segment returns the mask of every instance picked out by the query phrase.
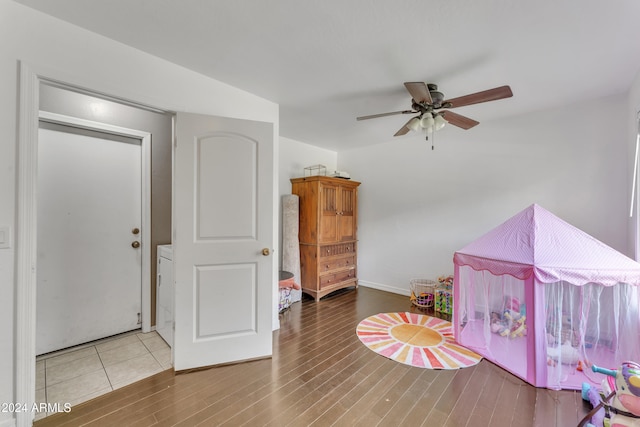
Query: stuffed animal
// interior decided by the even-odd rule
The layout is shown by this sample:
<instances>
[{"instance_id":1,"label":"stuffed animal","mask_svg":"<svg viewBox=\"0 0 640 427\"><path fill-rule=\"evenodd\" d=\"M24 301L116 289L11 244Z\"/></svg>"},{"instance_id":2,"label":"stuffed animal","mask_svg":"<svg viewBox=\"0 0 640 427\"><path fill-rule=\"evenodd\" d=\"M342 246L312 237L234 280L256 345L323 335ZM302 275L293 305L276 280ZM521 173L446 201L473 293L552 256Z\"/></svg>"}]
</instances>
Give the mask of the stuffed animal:
<instances>
[{"instance_id":1,"label":"stuffed animal","mask_svg":"<svg viewBox=\"0 0 640 427\"><path fill-rule=\"evenodd\" d=\"M559 362L566 365L576 365L580 360L580 356L579 352L577 348L573 347L569 341L568 341L563 344L559 346L547 346L547 352L548 358L555 362Z\"/></svg>"},{"instance_id":2,"label":"stuffed animal","mask_svg":"<svg viewBox=\"0 0 640 427\"><path fill-rule=\"evenodd\" d=\"M621 426L640 426L640 365L633 362L624 362L617 371L612 371L592 366L592 370L595 372L605 373L615 379L615 389L616 393L611 406L617 410L626 412L627 414L616 413L612 418L612 426L617 423Z\"/></svg>"},{"instance_id":3,"label":"stuffed animal","mask_svg":"<svg viewBox=\"0 0 640 427\"><path fill-rule=\"evenodd\" d=\"M595 411L588 420L587 426L600 427L604 427L605 411L604 407L601 403L601 397L598 391L588 383L583 383L581 393L582 399L591 403Z\"/></svg>"},{"instance_id":4,"label":"stuffed animal","mask_svg":"<svg viewBox=\"0 0 640 427\"><path fill-rule=\"evenodd\" d=\"M509 326L509 330L508 334L510 338L515 338L520 337L526 334L526 322L525 324L526 316L512 310L505 310L504 317L507 321Z\"/></svg>"},{"instance_id":5,"label":"stuffed animal","mask_svg":"<svg viewBox=\"0 0 640 427\"><path fill-rule=\"evenodd\" d=\"M506 309L502 314L495 312L491 312L490 325L491 332L498 334L504 337L517 338L526 335L526 316L517 311Z\"/></svg>"},{"instance_id":6,"label":"stuffed animal","mask_svg":"<svg viewBox=\"0 0 640 427\"><path fill-rule=\"evenodd\" d=\"M521 337L525 335L526 335L526 322L525 324L526 317L524 316L520 316L514 323L510 331L510 338L514 338Z\"/></svg>"},{"instance_id":7,"label":"stuffed animal","mask_svg":"<svg viewBox=\"0 0 640 427\"><path fill-rule=\"evenodd\" d=\"M578 347L580 343L580 335L574 326L574 322L569 314L563 312L559 319L554 310L552 310L547 321L547 333L554 337L554 341L557 343L565 343L569 341L573 347ZM548 341L549 343L549 336Z\"/></svg>"},{"instance_id":8,"label":"stuffed animal","mask_svg":"<svg viewBox=\"0 0 640 427\"><path fill-rule=\"evenodd\" d=\"M594 405L593 395L587 389L587 396L591 402L595 409L605 404L608 406L611 414L610 425L613 427L635 427L640 426L640 365L634 362L623 362L620 368L616 371L598 367L593 364L592 371L605 374L611 377L602 381L603 392L606 396L601 403ZM593 417L590 419L583 419L579 426L590 425L598 427L603 424L597 424L599 417L594 418L592 412L584 418ZM583 386L583 398L585 398L584 384ZM593 424L585 424L585 422L590 422Z\"/></svg>"},{"instance_id":9,"label":"stuffed animal","mask_svg":"<svg viewBox=\"0 0 640 427\"><path fill-rule=\"evenodd\" d=\"M491 318L490 327L492 332L498 334L502 336L506 336L509 332L509 328L508 328L506 323L503 319L498 312L491 312Z\"/></svg>"}]
</instances>

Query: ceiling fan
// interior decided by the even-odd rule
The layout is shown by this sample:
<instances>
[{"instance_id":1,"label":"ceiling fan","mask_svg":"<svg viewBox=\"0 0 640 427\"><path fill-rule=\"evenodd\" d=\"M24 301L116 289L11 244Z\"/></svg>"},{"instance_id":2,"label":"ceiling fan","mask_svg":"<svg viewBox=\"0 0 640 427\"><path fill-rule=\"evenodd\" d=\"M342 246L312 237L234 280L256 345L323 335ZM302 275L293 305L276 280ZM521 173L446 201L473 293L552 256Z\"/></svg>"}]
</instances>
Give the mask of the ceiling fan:
<instances>
[{"instance_id":1,"label":"ceiling fan","mask_svg":"<svg viewBox=\"0 0 640 427\"><path fill-rule=\"evenodd\" d=\"M412 97L412 109L357 117L358 121L400 114L419 114L413 117L394 134L394 136L404 135L411 130L418 131L423 129L430 130L440 130L447 122L463 129L469 129L479 124L479 122L448 110L448 109L502 99L514 96L509 86L503 86L451 99L445 99L443 93L439 91L436 84L426 84L422 82L405 82L404 84L407 90Z\"/></svg>"}]
</instances>

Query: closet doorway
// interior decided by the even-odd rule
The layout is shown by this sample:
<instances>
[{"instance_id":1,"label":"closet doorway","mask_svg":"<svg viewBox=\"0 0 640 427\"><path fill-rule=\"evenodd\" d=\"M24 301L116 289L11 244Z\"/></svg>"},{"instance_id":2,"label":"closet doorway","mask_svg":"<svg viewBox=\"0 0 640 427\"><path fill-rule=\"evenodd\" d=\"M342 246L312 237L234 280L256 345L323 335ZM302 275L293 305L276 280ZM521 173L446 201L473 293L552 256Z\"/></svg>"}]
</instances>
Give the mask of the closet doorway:
<instances>
[{"instance_id":1,"label":"closet doorway","mask_svg":"<svg viewBox=\"0 0 640 427\"><path fill-rule=\"evenodd\" d=\"M81 136L89 138L99 137L128 153L122 153L120 163L135 162L139 166L138 178L120 170L122 165L112 165L107 168L99 163L106 161L106 157L96 158L96 167L84 168L83 173L92 174L99 168L105 169L99 185L110 187L110 180L118 180L123 173L131 175L118 184L120 188L113 191L124 192L136 184L140 190L139 201L128 202L139 204L139 223L110 226L100 224L101 220L87 220L85 225L96 240L112 239L118 234L120 248L125 256L135 255L134 259L140 266L137 290L139 307L133 315L126 314L129 329L140 329L144 332L150 332L155 324L156 290L156 246L171 243L172 163L172 113L132 103L47 79L38 79L38 100L39 120L78 129L77 133L90 132ZM106 254L98 242L92 242L95 246L86 254L94 265L100 263L105 264L114 269L120 269L120 261ZM101 322L88 319L87 325L81 326L93 334L87 341L122 332L125 328L111 333L114 329ZM77 168L77 149L68 154L69 168ZM79 266L71 264L65 275L74 276ZM105 304L98 293L93 293L94 301L90 304ZM78 185L86 185L88 180L81 175L76 179ZM57 298L65 304L70 295L58 294ZM38 259L38 282L43 273ZM42 217L48 214L38 207L38 216ZM120 286L112 281L102 286ZM134 241L140 243L140 248L133 248ZM119 299L112 292L108 298ZM121 204L114 199L109 205ZM39 323L35 333L40 336ZM40 300L40 290L35 300ZM95 153L92 146L88 153ZM91 139L99 145L104 143ZM44 129L37 129L39 135ZM36 354L42 354L40 347ZM70 134L75 138L81 135ZM140 232L134 234L136 227Z\"/></svg>"},{"instance_id":2,"label":"closet doorway","mask_svg":"<svg viewBox=\"0 0 640 427\"><path fill-rule=\"evenodd\" d=\"M142 278L142 240L148 228L142 226L143 188L142 169L143 155L143 141L137 138L82 128L71 124L56 124L41 118L38 139L38 264L36 331L36 355L43 354L141 328Z\"/></svg>"}]
</instances>

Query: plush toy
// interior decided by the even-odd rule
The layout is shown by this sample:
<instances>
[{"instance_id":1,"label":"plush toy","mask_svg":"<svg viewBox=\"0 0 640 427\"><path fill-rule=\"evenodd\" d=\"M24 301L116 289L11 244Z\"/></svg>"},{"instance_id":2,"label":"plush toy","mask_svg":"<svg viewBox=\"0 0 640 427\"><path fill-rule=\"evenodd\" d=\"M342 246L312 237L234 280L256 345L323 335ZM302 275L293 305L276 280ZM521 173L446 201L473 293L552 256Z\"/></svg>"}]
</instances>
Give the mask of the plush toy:
<instances>
[{"instance_id":1,"label":"plush toy","mask_svg":"<svg viewBox=\"0 0 640 427\"><path fill-rule=\"evenodd\" d=\"M509 326L509 330L508 334L510 338L515 338L520 337L526 334L526 325L525 321L527 316L521 314L515 311L507 309L504 313L504 317L507 321Z\"/></svg>"},{"instance_id":2,"label":"plush toy","mask_svg":"<svg viewBox=\"0 0 640 427\"><path fill-rule=\"evenodd\" d=\"M525 316L521 316L517 321L515 321L511 329L510 334L510 338L514 338L521 337L525 335L526 335L526 326L525 322L526 318Z\"/></svg>"},{"instance_id":3,"label":"plush toy","mask_svg":"<svg viewBox=\"0 0 640 427\"><path fill-rule=\"evenodd\" d=\"M506 336L509 332L509 328L507 327L506 323L499 313L495 312L491 312L491 318L490 327L492 332L498 334L502 336Z\"/></svg>"},{"instance_id":4,"label":"plush toy","mask_svg":"<svg viewBox=\"0 0 640 427\"><path fill-rule=\"evenodd\" d=\"M593 395L587 390L587 395L594 408L581 422L578 426L593 426L598 427L603 424L596 424L600 418L593 418L598 412L600 407L606 405L609 409L611 416L610 423L611 427L635 427L640 426L640 365L634 362L623 362L617 371L598 367L593 364L592 371L605 374L610 377L602 381L602 385L603 391L606 396L601 402L594 406ZM583 386L583 400L585 397L584 384Z\"/></svg>"},{"instance_id":5,"label":"plush toy","mask_svg":"<svg viewBox=\"0 0 640 427\"><path fill-rule=\"evenodd\" d=\"M611 420L611 426L629 427L634 426L640 426L640 365L634 362L623 362L617 371L592 366L592 371L606 374L615 379L615 389L607 382L603 380L603 388L605 393L616 391L611 404L614 414Z\"/></svg>"},{"instance_id":6,"label":"plush toy","mask_svg":"<svg viewBox=\"0 0 640 427\"><path fill-rule=\"evenodd\" d=\"M498 334L504 337L517 338L526 335L526 317L524 311L524 304L520 304L516 298L509 298L507 303L505 304L507 308L501 314L497 312L491 312L490 324L491 332Z\"/></svg>"},{"instance_id":7,"label":"plush toy","mask_svg":"<svg viewBox=\"0 0 640 427\"><path fill-rule=\"evenodd\" d=\"M551 309L549 317L547 320L547 333L554 337L555 343L565 343L569 340L573 347L578 347L581 341L580 339L580 335L574 326L574 322L570 314L564 313L563 312L559 319L555 311ZM550 341L548 336L548 342Z\"/></svg>"},{"instance_id":8,"label":"plush toy","mask_svg":"<svg viewBox=\"0 0 640 427\"><path fill-rule=\"evenodd\" d=\"M547 352L548 358L554 361L559 362L566 365L576 365L580 360L580 356L579 352L577 348L573 347L569 341L568 341L563 344L559 346L547 346Z\"/></svg>"},{"instance_id":9,"label":"plush toy","mask_svg":"<svg viewBox=\"0 0 640 427\"><path fill-rule=\"evenodd\" d=\"M589 413L590 417L587 418L588 422L585 426L600 427L604 427L605 409L603 408L602 401L601 397L598 391L587 383L583 383L582 388L581 395L583 400L590 402L594 409L593 413Z\"/></svg>"},{"instance_id":10,"label":"plush toy","mask_svg":"<svg viewBox=\"0 0 640 427\"><path fill-rule=\"evenodd\" d=\"M546 334L547 342L547 347L553 347L558 345L560 343L559 342L558 338L554 335L550 333L548 333Z\"/></svg>"}]
</instances>

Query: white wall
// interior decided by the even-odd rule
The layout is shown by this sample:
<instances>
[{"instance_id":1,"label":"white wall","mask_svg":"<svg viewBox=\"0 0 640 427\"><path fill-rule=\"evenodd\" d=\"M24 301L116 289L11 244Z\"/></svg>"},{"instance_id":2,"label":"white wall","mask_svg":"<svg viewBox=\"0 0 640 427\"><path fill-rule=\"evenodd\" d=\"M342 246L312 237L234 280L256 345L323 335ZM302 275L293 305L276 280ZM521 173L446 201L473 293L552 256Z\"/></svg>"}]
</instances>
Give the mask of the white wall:
<instances>
[{"instance_id":1,"label":"white wall","mask_svg":"<svg viewBox=\"0 0 640 427\"><path fill-rule=\"evenodd\" d=\"M627 116L628 120L628 180L631 184L633 179L636 144L637 135L640 130L638 124L638 117L640 113L640 71L636 76L628 94ZM640 188L640 163L637 177L636 175L636 186L634 200L634 206L633 217L629 218L629 224L628 243L630 250L630 256L633 256L635 260L640 260L640 242L638 238L638 233L640 217L640 201L638 195ZM628 197L630 208L632 186L630 185Z\"/></svg>"},{"instance_id":2,"label":"white wall","mask_svg":"<svg viewBox=\"0 0 640 427\"><path fill-rule=\"evenodd\" d=\"M304 168L310 166L320 164L325 165L327 169L332 171L337 169L337 152L328 150L284 137L280 137L279 176L280 188L280 195L291 194L291 184L290 179L304 176Z\"/></svg>"},{"instance_id":3,"label":"white wall","mask_svg":"<svg viewBox=\"0 0 640 427\"><path fill-rule=\"evenodd\" d=\"M169 110L201 113L270 122L274 122L274 138L277 154L278 134L278 105L178 66L50 17L8 0L0 0L0 104L0 208L0 226L11 226L15 232L16 168L16 132L18 93L18 61L24 61L37 71L60 80L108 94ZM0 353L0 402L15 402L15 352L14 343L16 330L14 304L15 300L14 283L15 245L8 249L0 249ZM0 426L11 425L12 414L0 413ZM273 185L278 186L278 178L274 176Z\"/></svg>"},{"instance_id":4,"label":"white wall","mask_svg":"<svg viewBox=\"0 0 640 427\"><path fill-rule=\"evenodd\" d=\"M628 161L627 100L623 94L587 103L577 104L480 125L468 131L447 127L435 135L435 151L420 135L400 137L389 143L338 153L339 168L347 170L363 182L359 190L359 284L407 294L411 277L435 278L440 275L453 273L453 253L532 203L536 203L623 253L629 254L627 233L628 199Z\"/></svg>"}]
</instances>

